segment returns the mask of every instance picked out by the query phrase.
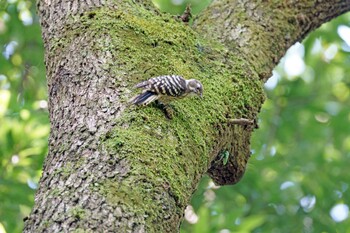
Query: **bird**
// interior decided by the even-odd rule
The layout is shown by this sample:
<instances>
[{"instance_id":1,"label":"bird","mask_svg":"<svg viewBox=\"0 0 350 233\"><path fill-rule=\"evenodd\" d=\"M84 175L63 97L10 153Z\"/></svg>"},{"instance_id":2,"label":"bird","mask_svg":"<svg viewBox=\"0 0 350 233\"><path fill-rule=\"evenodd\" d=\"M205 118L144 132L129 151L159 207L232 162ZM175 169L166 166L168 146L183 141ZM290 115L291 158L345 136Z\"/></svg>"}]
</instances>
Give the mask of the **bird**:
<instances>
[{"instance_id":1,"label":"bird","mask_svg":"<svg viewBox=\"0 0 350 233\"><path fill-rule=\"evenodd\" d=\"M203 86L201 82L195 79L191 79L187 80L181 76L177 75L161 75L163 76L154 77L147 80L139 83L134 86L134 88L139 88L143 91L129 100L129 103L139 106L145 106L158 99L164 101L170 101L174 99L181 98L191 95L197 95L201 97L203 96Z\"/></svg>"}]
</instances>

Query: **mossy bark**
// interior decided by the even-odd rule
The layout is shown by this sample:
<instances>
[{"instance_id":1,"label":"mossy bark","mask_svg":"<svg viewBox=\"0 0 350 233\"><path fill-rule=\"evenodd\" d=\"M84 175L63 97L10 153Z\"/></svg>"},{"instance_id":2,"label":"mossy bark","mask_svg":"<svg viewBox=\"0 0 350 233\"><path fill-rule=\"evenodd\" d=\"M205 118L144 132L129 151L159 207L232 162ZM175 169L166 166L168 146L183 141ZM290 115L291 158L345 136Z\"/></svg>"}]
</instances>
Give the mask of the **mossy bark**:
<instances>
[{"instance_id":1,"label":"mossy bark","mask_svg":"<svg viewBox=\"0 0 350 233\"><path fill-rule=\"evenodd\" d=\"M247 60L258 74L261 79L265 81L271 76L271 71L279 61L289 47L296 42L301 40L310 32L324 23L349 10L350 4L350 0L333 0L329 1L315 0L260 0L256 1L244 0L213 0L213 3L199 15L194 26L195 30L213 39L220 41L230 50L235 51Z\"/></svg>"},{"instance_id":2,"label":"mossy bark","mask_svg":"<svg viewBox=\"0 0 350 233\"><path fill-rule=\"evenodd\" d=\"M273 40L272 46L250 39L241 41L240 37L228 38L229 33L217 24L222 19L228 30L232 29L224 19L240 24L241 34L248 30L250 36L263 35L262 27L253 27L253 22L243 23L250 20L242 9L229 17L212 12L219 10L226 4L228 9L238 3L234 1L216 1L195 23L194 29L167 14L160 13L147 1L85 1L38 1L46 53L46 62L49 91L49 105L51 128L49 143L50 148L32 213L26 221L24 232L177 232L186 206L201 177L208 171L216 183L223 185L236 183L242 176L250 154L249 143L257 115L264 100L263 83L271 69L290 43L304 36L304 30L293 30L288 17L267 18L277 25L289 25L286 30L273 32L277 38L287 31L292 35L288 43ZM189 98L171 103L176 115L169 121L160 110L154 107L138 108L128 106L127 101L133 96L132 85L151 77L166 74L177 74L189 78L199 79L204 85L204 99ZM262 6L249 8L251 14L273 15L268 11L275 1L263 1ZM252 119L253 124L243 125L232 124L234 118ZM227 161L223 162L222 154L229 154ZM257 57L262 52L270 52L261 58ZM286 8L281 10L286 15L291 14ZM223 33L215 36L212 32Z\"/></svg>"}]
</instances>

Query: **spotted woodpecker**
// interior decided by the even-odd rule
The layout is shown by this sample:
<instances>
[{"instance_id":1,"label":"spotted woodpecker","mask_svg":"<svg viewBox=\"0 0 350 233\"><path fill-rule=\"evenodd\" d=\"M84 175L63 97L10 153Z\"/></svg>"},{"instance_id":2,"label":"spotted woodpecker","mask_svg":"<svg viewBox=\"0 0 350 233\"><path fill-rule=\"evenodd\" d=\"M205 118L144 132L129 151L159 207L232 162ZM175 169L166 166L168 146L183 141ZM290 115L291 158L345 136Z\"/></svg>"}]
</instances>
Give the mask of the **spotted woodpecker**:
<instances>
[{"instance_id":1,"label":"spotted woodpecker","mask_svg":"<svg viewBox=\"0 0 350 233\"><path fill-rule=\"evenodd\" d=\"M137 105L141 105L145 106L154 101L159 99L163 100L169 100L177 98L182 98L188 95L193 94L199 95L201 98L203 94L203 87L200 81L193 79L187 80L180 76L176 75L165 75L152 78L146 81L140 82L133 87L143 89L141 93L129 100L129 103Z\"/></svg>"}]
</instances>

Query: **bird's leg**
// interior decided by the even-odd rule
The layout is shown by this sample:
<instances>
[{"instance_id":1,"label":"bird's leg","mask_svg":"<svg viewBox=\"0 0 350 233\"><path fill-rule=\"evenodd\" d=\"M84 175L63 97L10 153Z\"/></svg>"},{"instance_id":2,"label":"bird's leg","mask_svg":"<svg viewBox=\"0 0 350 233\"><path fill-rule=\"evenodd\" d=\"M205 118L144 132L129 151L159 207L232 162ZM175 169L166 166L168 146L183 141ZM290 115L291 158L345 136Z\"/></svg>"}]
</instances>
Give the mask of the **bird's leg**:
<instances>
[{"instance_id":1,"label":"bird's leg","mask_svg":"<svg viewBox=\"0 0 350 233\"><path fill-rule=\"evenodd\" d=\"M174 110L169 105L165 104L159 100L156 100L155 103L164 113L165 115L168 119L172 119L174 115Z\"/></svg>"}]
</instances>

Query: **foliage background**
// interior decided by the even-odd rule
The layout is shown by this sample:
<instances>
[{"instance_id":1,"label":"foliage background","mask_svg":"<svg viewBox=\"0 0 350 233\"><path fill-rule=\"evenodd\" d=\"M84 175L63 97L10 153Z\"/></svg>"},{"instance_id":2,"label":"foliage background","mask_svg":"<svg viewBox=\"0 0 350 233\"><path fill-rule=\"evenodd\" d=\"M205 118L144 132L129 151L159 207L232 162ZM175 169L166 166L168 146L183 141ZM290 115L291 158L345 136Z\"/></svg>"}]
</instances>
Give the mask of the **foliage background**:
<instances>
[{"instance_id":1,"label":"foliage background","mask_svg":"<svg viewBox=\"0 0 350 233\"><path fill-rule=\"evenodd\" d=\"M297 44L290 49L275 70L272 77L266 85L268 98L260 115L260 129L255 132L252 147L252 155L245 175L238 185L227 187L215 187L208 177L204 177L185 214L185 220L180 231L184 233L273 232L350 232L349 208L350 196L349 190L350 176L348 169L350 153L350 14L346 14L326 24L308 36L302 44ZM35 12L35 4L33 0L8 0L0 2L0 203L0 232L21 232L23 225L22 219L29 214L41 172L42 164L47 151L47 141L49 126L43 49L38 18ZM155 4L163 10L175 14L180 14L189 2L192 6L195 15L208 4L211 0L154 0Z\"/></svg>"}]
</instances>

